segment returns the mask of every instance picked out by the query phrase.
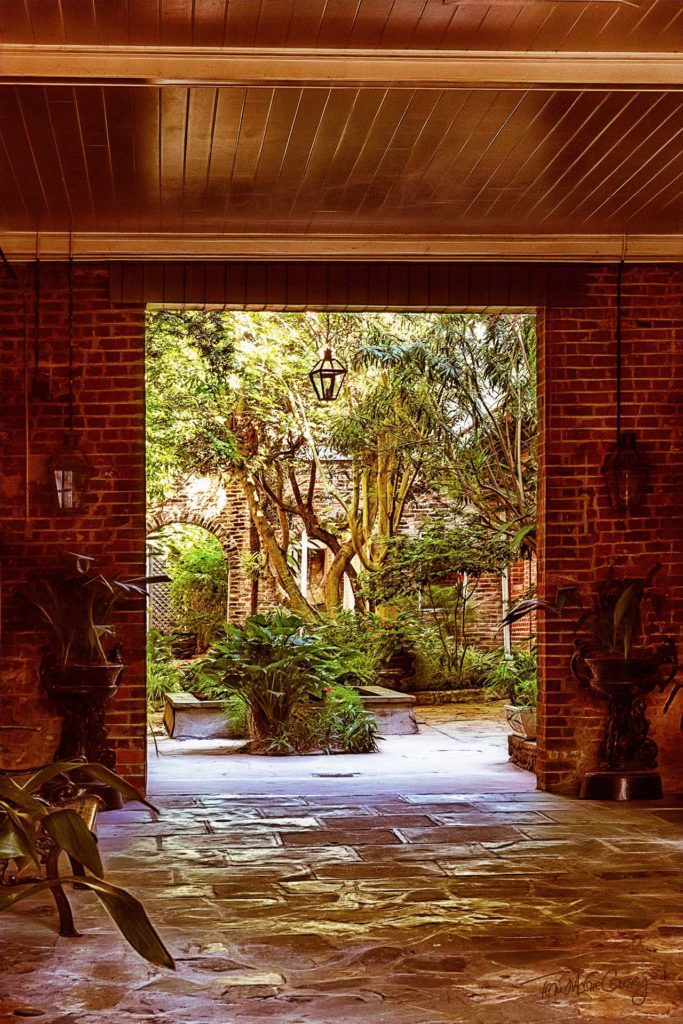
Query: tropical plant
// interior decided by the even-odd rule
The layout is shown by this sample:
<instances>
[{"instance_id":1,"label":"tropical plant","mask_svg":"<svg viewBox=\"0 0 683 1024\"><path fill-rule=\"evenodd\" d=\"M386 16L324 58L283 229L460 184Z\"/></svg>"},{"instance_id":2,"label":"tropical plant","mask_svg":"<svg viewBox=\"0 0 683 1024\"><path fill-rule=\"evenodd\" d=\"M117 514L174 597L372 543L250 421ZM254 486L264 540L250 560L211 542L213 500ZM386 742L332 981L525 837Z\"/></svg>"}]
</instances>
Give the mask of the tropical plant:
<instances>
[{"instance_id":1,"label":"tropical plant","mask_svg":"<svg viewBox=\"0 0 683 1024\"><path fill-rule=\"evenodd\" d=\"M109 657L104 645L105 637L113 642L115 634L112 618L113 609L118 600L146 596L145 584L165 579L165 577L143 577L126 580L105 577L96 568L95 560L91 557L69 552L64 554L64 564L61 568L45 571L26 592L26 597L37 612L42 623L47 626L50 634L49 653L55 664L60 666L75 665L107 664Z\"/></svg>"},{"instance_id":2,"label":"tropical plant","mask_svg":"<svg viewBox=\"0 0 683 1024\"><path fill-rule=\"evenodd\" d=\"M150 921L142 904L126 890L107 881L95 836L88 828L75 808L52 806L41 794L42 788L60 777L68 777L77 770L79 777L86 776L115 789L127 799L138 800L150 807L137 790L114 773L100 765L77 762L58 762L38 770L31 770L27 779L23 773L0 773L0 911L9 909L24 899L45 891L51 891L59 910L61 901L67 901L63 886L71 882L95 894L126 940L141 956L153 964L174 969L174 961ZM84 868L84 875L48 877L40 850L46 841L60 848Z\"/></svg>"},{"instance_id":3,"label":"tropical plant","mask_svg":"<svg viewBox=\"0 0 683 1024\"><path fill-rule=\"evenodd\" d=\"M229 567L219 540L202 530L204 535L200 538L194 538L190 545L181 547L170 553L167 565L170 580L170 597L177 615L177 623L180 630L192 633L197 637L197 649L201 653L211 644L225 624L229 591Z\"/></svg>"},{"instance_id":4,"label":"tropical plant","mask_svg":"<svg viewBox=\"0 0 683 1024\"><path fill-rule=\"evenodd\" d=\"M511 705L535 707L537 703L537 673L536 652L517 649L510 655L503 655L488 676L488 683L493 693L500 697L504 697Z\"/></svg>"},{"instance_id":5,"label":"tropical plant","mask_svg":"<svg viewBox=\"0 0 683 1024\"><path fill-rule=\"evenodd\" d=\"M353 688L337 685L324 688L322 700L301 702L296 705L288 719L264 744L265 751L270 754L304 753L313 750L322 750L326 752L369 753L377 751L378 727L375 717L364 708L360 696Z\"/></svg>"},{"instance_id":6,"label":"tropical plant","mask_svg":"<svg viewBox=\"0 0 683 1024\"><path fill-rule=\"evenodd\" d=\"M572 621L577 639L587 648L627 660L632 656L635 641L641 632L643 603L648 601L657 615L662 611L663 599L652 587L652 583L661 566L658 562L643 578L617 577L615 566L611 566L605 579L595 584L589 597L585 597L580 586L572 581L563 583L558 587L553 603L535 596L523 601L510 611L503 621L503 625L509 625L538 610L561 616L574 609Z\"/></svg>"},{"instance_id":7,"label":"tropical plant","mask_svg":"<svg viewBox=\"0 0 683 1024\"><path fill-rule=\"evenodd\" d=\"M176 667L172 648L173 638L162 634L159 630L151 629L147 635L147 698L151 709L156 709L163 704L164 698L167 693L185 690L183 671Z\"/></svg>"},{"instance_id":8,"label":"tropical plant","mask_svg":"<svg viewBox=\"0 0 683 1024\"><path fill-rule=\"evenodd\" d=\"M306 628L306 624L300 617L281 609L266 614L251 616L241 626L229 625L224 638L216 642L202 661L201 679L207 680L226 695L238 693L249 709L252 734L256 740L266 740L274 736L288 721L296 706L310 699L322 699L324 688L333 684L334 678L331 668L334 653L317 632Z\"/></svg>"}]
</instances>

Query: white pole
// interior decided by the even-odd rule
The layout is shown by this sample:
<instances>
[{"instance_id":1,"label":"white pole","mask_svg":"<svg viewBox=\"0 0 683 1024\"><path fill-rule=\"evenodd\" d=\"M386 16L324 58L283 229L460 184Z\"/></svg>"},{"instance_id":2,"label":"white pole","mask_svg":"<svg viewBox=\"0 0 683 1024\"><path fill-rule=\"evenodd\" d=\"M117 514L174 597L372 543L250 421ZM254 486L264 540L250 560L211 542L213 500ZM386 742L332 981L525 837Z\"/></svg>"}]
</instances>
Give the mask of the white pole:
<instances>
[{"instance_id":1,"label":"white pole","mask_svg":"<svg viewBox=\"0 0 683 1024\"><path fill-rule=\"evenodd\" d=\"M300 588L303 598L308 599L308 538L307 531L303 529L301 536L300 580Z\"/></svg>"},{"instance_id":2,"label":"white pole","mask_svg":"<svg viewBox=\"0 0 683 1024\"><path fill-rule=\"evenodd\" d=\"M510 609L510 588L509 567L506 566L502 572L501 579L502 604L503 618L507 615ZM511 626L508 624L503 627L503 639L505 656L509 659L512 655L512 641Z\"/></svg>"}]
</instances>

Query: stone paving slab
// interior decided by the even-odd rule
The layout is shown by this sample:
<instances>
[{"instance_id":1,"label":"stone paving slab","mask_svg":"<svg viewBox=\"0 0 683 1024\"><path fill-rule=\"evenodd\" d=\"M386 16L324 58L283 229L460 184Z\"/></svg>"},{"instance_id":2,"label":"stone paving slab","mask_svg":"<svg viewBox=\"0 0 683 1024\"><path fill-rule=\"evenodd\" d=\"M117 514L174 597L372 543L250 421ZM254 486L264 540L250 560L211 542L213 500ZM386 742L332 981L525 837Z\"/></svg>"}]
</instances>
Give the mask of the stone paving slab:
<instances>
[{"instance_id":1,"label":"stone paving slab","mask_svg":"<svg viewBox=\"0 0 683 1024\"><path fill-rule=\"evenodd\" d=\"M273 787L246 781L243 755L230 755L233 775L204 755L194 794L179 795L163 782L153 796L160 814L133 807L101 816L101 843L113 881L127 886L142 898L179 963L175 975L148 966L118 940L106 914L86 892L73 893L81 940L58 938L50 901L27 901L0 918L0 1024L18 1020L22 1009L51 1024L389 1024L666 1024L680 1019L683 1002L683 847L679 833L683 803L670 797L654 805L584 804L531 791L527 772L494 769L496 744L503 735L485 718L468 737L462 718L449 725L441 710L434 720L421 708L421 717L436 724L419 741L423 757L430 734L439 758L450 741L448 770L395 774L391 755L384 775L377 769L384 754L374 756L372 774L340 779L303 776L294 759L272 759ZM180 756L173 756L173 782Z\"/></svg>"}]
</instances>

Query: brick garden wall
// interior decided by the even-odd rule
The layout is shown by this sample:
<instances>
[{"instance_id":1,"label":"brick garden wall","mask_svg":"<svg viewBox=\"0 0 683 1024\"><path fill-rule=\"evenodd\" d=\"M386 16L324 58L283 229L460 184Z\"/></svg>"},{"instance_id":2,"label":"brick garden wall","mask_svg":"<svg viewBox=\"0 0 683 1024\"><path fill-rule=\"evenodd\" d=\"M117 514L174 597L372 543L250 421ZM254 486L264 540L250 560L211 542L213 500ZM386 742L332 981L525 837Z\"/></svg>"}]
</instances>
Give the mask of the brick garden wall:
<instances>
[{"instance_id":1,"label":"brick garden wall","mask_svg":"<svg viewBox=\"0 0 683 1024\"><path fill-rule=\"evenodd\" d=\"M664 565L656 584L668 599L663 621L647 624L648 642L671 634L683 652L683 273L677 267L626 266L622 286L623 364L623 430L635 430L653 466L649 498L643 514L625 521L611 511L601 472L602 461L614 438L616 269L595 267L588 272L588 295L584 309L545 309L539 319L540 466L539 539L539 590L552 600L559 575L587 584L603 577L612 562L621 574L642 576L658 560ZM605 704L578 688L568 669L572 648L572 629L554 617L548 617L540 634L540 667L543 684L538 770L540 787L566 793L576 793L579 777L596 763ZM660 746L660 764L668 790L680 784L683 768L683 738L679 731L681 704L663 720L661 716L662 697L651 698L653 732Z\"/></svg>"},{"instance_id":2,"label":"brick garden wall","mask_svg":"<svg viewBox=\"0 0 683 1024\"><path fill-rule=\"evenodd\" d=\"M38 677L40 634L33 631L15 595L32 570L59 564L61 550L71 550L95 556L105 573L139 577L145 570L144 373L144 307L110 304L107 266L77 265L74 270L74 349L77 408L76 427L82 430L82 449L95 467L90 503L84 513L73 517L55 514L44 488L47 461L60 443L67 410L68 314L67 270L63 264L49 264L41 270L40 363L52 397L47 401L30 397L30 380L33 373L34 283L33 267L17 266L18 282L0 276L0 392L0 441L2 448L0 491L2 634L0 640L0 725L14 727L0 730L0 767L26 766L50 761L56 746L60 722L40 688ZM144 668L145 613L141 601L116 613L127 668L109 715L111 734L116 740L119 770L135 783L143 784L146 718Z\"/></svg>"}]
</instances>

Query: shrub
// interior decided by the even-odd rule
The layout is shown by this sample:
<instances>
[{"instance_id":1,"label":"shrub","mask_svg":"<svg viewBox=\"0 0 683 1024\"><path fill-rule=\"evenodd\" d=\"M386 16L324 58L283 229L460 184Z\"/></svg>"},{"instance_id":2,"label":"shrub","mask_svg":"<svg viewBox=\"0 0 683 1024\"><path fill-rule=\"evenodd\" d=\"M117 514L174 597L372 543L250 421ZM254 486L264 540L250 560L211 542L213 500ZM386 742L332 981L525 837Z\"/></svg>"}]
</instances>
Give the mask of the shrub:
<instances>
[{"instance_id":1,"label":"shrub","mask_svg":"<svg viewBox=\"0 0 683 1024\"><path fill-rule=\"evenodd\" d=\"M241 626L231 626L193 670L192 684L208 696L225 700L234 729L241 714L250 735L267 753L284 753L318 749L369 752L376 749L377 729L374 717L366 711L357 693L337 680L349 677L349 667L344 660L343 648L332 643L326 626L313 628L288 611L278 610L265 615L252 616Z\"/></svg>"},{"instance_id":2,"label":"shrub","mask_svg":"<svg viewBox=\"0 0 683 1024\"><path fill-rule=\"evenodd\" d=\"M171 578L170 596L177 615L179 629L196 635L198 651L204 651L211 644L225 625L229 590L229 568L220 543L208 534L190 546L178 547L169 554L168 570Z\"/></svg>"},{"instance_id":3,"label":"shrub","mask_svg":"<svg viewBox=\"0 0 683 1024\"><path fill-rule=\"evenodd\" d=\"M537 700L537 676L536 651L514 650L512 657L502 657L490 677L489 683L492 689L497 695L505 698L512 704L526 706L536 706Z\"/></svg>"},{"instance_id":4,"label":"shrub","mask_svg":"<svg viewBox=\"0 0 683 1024\"><path fill-rule=\"evenodd\" d=\"M175 666L172 650L172 638L163 634L159 630L151 629L147 637L147 696L149 706L153 709L157 709L162 705L166 693L180 691L185 689L183 672Z\"/></svg>"}]
</instances>

